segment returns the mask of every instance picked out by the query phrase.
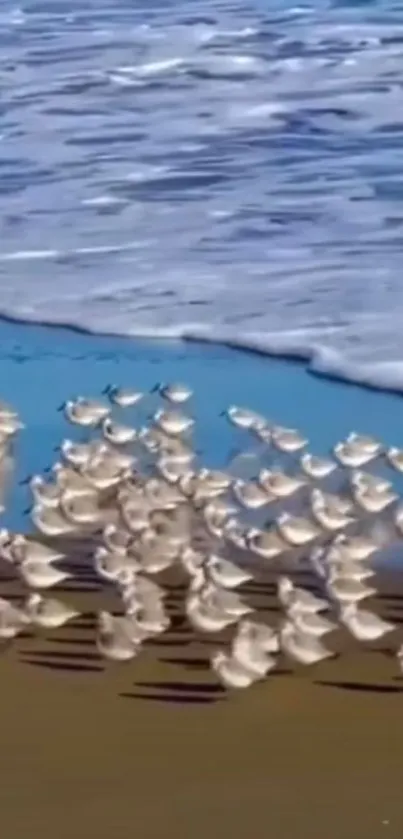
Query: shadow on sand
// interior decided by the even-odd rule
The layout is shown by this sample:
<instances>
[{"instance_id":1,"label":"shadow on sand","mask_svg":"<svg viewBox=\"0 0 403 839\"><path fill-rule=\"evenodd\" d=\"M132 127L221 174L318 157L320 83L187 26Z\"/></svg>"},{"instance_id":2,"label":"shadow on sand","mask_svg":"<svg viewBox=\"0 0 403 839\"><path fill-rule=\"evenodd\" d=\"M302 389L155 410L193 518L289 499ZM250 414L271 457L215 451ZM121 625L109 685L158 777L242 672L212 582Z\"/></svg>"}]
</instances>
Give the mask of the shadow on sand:
<instances>
[{"instance_id":1,"label":"shadow on sand","mask_svg":"<svg viewBox=\"0 0 403 839\"><path fill-rule=\"evenodd\" d=\"M136 691L120 693L120 697L180 704L211 704L221 699L226 696L226 691L221 685L213 683L199 682L161 681L140 681L136 683L135 687L141 689Z\"/></svg>"},{"instance_id":2,"label":"shadow on sand","mask_svg":"<svg viewBox=\"0 0 403 839\"><path fill-rule=\"evenodd\" d=\"M368 693L392 694L395 693L403 693L403 686L391 685L361 683L352 681L342 681L338 682L327 680L316 680L315 684L322 686L335 688L341 690Z\"/></svg>"}]
</instances>

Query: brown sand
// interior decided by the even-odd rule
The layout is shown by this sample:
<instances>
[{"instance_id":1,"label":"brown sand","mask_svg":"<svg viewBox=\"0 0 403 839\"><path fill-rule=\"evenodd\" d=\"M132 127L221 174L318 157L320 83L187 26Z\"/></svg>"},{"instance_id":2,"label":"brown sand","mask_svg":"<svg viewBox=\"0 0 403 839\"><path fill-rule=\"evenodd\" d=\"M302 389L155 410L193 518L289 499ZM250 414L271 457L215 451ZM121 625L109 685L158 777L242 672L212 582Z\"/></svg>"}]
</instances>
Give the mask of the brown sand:
<instances>
[{"instance_id":1,"label":"brown sand","mask_svg":"<svg viewBox=\"0 0 403 839\"><path fill-rule=\"evenodd\" d=\"M82 569L82 580L65 586L62 597L91 612L60 631L41 636L22 638L1 657L1 753L0 814L4 839L23 839L42 836L56 839L194 839L226 836L236 839L362 839L403 838L403 684L390 649L402 642L399 632L373 651L340 637L342 656L313 668L290 667L289 662L281 660L278 673L251 689L225 694L209 671L207 656L218 643L208 638L196 641L179 614L172 632L153 643L132 664L114 666L101 661L94 645L94 609L101 599ZM403 623L403 575L382 575L381 614ZM276 617L272 582L256 587L248 590L253 603ZM173 611L178 611L181 595L178 580L172 580L170 598ZM14 584L3 579L1 593L10 596Z\"/></svg>"}]
</instances>

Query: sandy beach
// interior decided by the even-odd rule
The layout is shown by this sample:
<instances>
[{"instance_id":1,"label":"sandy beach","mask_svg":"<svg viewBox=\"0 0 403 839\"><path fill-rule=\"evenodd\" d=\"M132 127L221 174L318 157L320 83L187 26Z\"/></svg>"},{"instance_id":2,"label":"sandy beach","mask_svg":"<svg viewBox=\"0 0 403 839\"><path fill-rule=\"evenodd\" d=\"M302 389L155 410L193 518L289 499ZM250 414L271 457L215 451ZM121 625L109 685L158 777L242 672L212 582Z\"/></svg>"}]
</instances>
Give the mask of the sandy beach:
<instances>
[{"instance_id":1,"label":"sandy beach","mask_svg":"<svg viewBox=\"0 0 403 839\"><path fill-rule=\"evenodd\" d=\"M322 839L374 839L379 836L402 837L401 783L403 728L401 723L403 684L392 652L398 646L403 620L403 577L398 573L380 573L377 609L399 627L389 641L367 648L337 633L336 647L341 656L311 668L301 668L282 658L276 671L263 683L245 691L226 693L209 670L208 655L226 638L196 638L181 616L182 581L167 577L173 629L148 645L138 659L127 665L109 665L99 659L94 641L94 610L101 602L116 607L117 603L101 594L84 564L76 564L77 579L61 588L62 597L82 610L84 615L60 631L22 638L2 656L2 740L4 757L0 801L4 831L9 839L28 835L84 839L128 839L135 833L145 839L163 839L229 835L241 839L248 835ZM273 576L244 587L245 597L273 623L278 619ZM15 582L3 578L0 594L11 597ZM293 577L307 586L312 579L303 571Z\"/></svg>"}]
</instances>

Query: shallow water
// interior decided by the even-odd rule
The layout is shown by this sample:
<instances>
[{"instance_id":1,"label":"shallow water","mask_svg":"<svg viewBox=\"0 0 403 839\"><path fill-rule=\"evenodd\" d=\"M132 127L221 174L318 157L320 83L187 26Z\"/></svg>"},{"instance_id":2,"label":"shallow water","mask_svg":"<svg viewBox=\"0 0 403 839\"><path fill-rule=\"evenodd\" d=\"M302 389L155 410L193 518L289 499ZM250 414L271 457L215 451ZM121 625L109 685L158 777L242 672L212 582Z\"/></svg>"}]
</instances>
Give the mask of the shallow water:
<instances>
[{"instance_id":1,"label":"shallow water","mask_svg":"<svg viewBox=\"0 0 403 839\"><path fill-rule=\"evenodd\" d=\"M273 422L298 428L309 438L311 451L324 454L340 439L354 429L378 436L385 444L403 446L403 400L397 395L381 393L310 376L303 365L211 345L89 336L61 329L0 323L0 395L17 408L26 427L16 444L16 475L8 511L1 524L17 528L30 528L29 519L24 513L29 503L28 489L18 483L28 475L45 470L58 458L56 449L64 436L82 440L82 434L67 423L58 409L66 398L81 395L99 396L107 383L135 387L148 392L157 382L184 381L195 389L190 408L197 421L196 446L202 453L202 460L211 465L225 465L235 450L251 449L248 438L228 424L219 414L231 404L246 406L262 413ZM142 410L120 414L122 421L133 421L138 427L147 421L157 405L150 396Z\"/></svg>"},{"instance_id":2,"label":"shallow water","mask_svg":"<svg viewBox=\"0 0 403 839\"><path fill-rule=\"evenodd\" d=\"M129 334L180 334L251 343L269 351L301 354L316 368L386 387L403 387L401 311L403 112L403 3L313 0L295 6L287 0L179 0L172 2L115 0L27 0L19 7L3 1L0 12L0 310L20 318L76 324L92 330Z\"/></svg>"}]
</instances>

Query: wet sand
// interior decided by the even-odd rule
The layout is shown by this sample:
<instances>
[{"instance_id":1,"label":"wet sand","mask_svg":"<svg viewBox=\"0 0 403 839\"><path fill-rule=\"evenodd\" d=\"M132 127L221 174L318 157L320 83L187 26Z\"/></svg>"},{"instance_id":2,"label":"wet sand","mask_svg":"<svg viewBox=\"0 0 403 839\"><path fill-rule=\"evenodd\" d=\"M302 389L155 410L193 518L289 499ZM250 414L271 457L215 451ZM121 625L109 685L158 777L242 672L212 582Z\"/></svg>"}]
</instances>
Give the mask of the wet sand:
<instances>
[{"instance_id":1,"label":"wet sand","mask_svg":"<svg viewBox=\"0 0 403 839\"><path fill-rule=\"evenodd\" d=\"M168 634L149 644L139 658L125 666L101 662L94 644L94 610L103 602L116 607L118 603L98 590L84 564L75 566L80 578L59 589L60 596L83 609L85 615L57 632L21 637L1 658L2 762L0 797L2 832L7 839L31 836L64 839L198 839L204 836L263 839L374 839L382 836L400 839L403 834L403 683L391 651L402 642L403 606L403 573L384 573L378 577L382 592L377 602L381 614L397 622L399 631L369 650L340 635L336 640L341 657L312 668L301 668L281 659L276 673L250 690L226 694L209 671L207 657L218 641L205 636L197 641L181 616L181 581L171 576L169 602L175 625ZM269 579L245 588L245 596L271 620L277 620L273 581ZM2 577L1 594L12 597L15 583ZM303 572L299 582L309 582Z\"/></svg>"}]
</instances>

